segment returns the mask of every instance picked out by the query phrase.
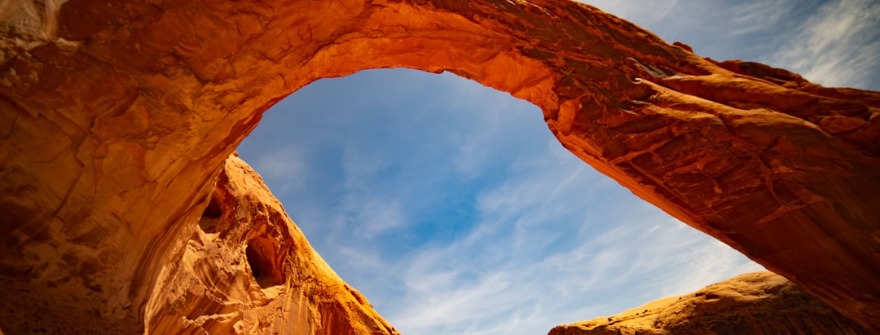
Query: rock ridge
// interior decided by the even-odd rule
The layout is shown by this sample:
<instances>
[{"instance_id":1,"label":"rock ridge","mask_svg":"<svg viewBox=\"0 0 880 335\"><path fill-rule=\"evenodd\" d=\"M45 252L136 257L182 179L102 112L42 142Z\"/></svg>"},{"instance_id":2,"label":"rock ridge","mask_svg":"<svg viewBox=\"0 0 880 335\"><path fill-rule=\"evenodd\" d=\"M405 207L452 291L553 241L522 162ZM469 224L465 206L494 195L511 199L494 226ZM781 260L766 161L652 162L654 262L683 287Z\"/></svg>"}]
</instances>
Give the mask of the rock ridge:
<instances>
[{"instance_id":1,"label":"rock ridge","mask_svg":"<svg viewBox=\"0 0 880 335\"><path fill-rule=\"evenodd\" d=\"M781 276L768 272L757 272L740 275L689 294L661 299L614 315L555 327L548 335L628 335L703 334L728 335L750 334L759 335L834 334L869 334L857 325Z\"/></svg>"},{"instance_id":2,"label":"rock ridge","mask_svg":"<svg viewBox=\"0 0 880 335\"><path fill-rule=\"evenodd\" d=\"M397 331L376 313L364 297L344 282L311 247L299 229L291 220L255 171L234 154L228 158L218 176L216 185L204 205L204 210L185 245L160 272L156 288L146 307L145 334L372 334L400 335Z\"/></svg>"}]
</instances>

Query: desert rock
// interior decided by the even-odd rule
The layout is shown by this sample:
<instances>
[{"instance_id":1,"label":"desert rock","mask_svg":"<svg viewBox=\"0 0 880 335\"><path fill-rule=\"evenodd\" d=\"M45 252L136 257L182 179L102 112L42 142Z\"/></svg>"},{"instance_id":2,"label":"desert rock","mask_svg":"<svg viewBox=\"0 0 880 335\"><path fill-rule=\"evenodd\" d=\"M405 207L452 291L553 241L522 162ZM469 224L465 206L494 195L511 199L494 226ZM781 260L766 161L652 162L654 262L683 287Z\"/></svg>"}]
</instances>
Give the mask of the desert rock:
<instances>
[{"instance_id":1,"label":"desert rock","mask_svg":"<svg viewBox=\"0 0 880 335\"><path fill-rule=\"evenodd\" d=\"M399 334L376 313L361 294L343 282L314 250L265 185L259 175L236 156L229 156L218 176L215 188L206 200L207 206L198 221L198 225L172 262L161 271L153 295L145 309L146 334L157 334Z\"/></svg>"},{"instance_id":2,"label":"desert rock","mask_svg":"<svg viewBox=\"0 0 880 335\"><path fill-rule=\"evenodd\" d=\"M15 334L41 329L42 325L77 325L82 333L140 333L159 317L150 314L170 271L190 242L224 162L269 107L292 92L320 78L343 76L369 68L405 67L433 72L450 71L533 103L543 110L546 122L563 146L637 195L688 224L728 244L769 269L788 278L865 327L880 330L880 116L880 93L818 86L786 71L746 62L717 62L694 55L685 45L673 45L632 24L585 5L559 0L377 0L299 1L135 0L126 2L15 0L0 5L0 232L0 297L0 328ZM20 301L29 301L34 309L20 309Z\"/></svg>"},{"instance_id":3,"label":"desert rock","mask_svg":"<svg viewBox=\"0 0 880 335\"><path fill-rule=\"evenodd\" d=\"M734 335L745 334L791 335L804 334L867 334L863 329L783 277L767 272L757 272L742 275L707 287L690 294L662 299L615 315L556 327L548 335L612 335L625 334L629 335L702 334Z\"/></svg>"}]
</instances>

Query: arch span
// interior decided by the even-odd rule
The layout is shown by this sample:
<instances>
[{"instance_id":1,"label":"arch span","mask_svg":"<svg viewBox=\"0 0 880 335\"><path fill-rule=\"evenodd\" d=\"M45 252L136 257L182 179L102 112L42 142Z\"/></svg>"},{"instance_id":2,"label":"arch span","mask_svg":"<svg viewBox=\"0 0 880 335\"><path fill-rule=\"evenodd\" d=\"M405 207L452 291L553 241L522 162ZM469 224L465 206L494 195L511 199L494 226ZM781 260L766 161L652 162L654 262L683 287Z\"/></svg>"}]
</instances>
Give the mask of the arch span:
<instances>
[{"instance_id":1,"label":"arch span","mask_svg":"<svg viewBox=\"0 0 880 335\"><path fill-rule=\"evenodd\" d=\"M129 1L115 5L92 0L71 0L64 3L33 1L3 9L0 82L2 193L4 294L8 301L34 300L49 312L32 317L112 320L95 327L142 328L143 311L160 271L181 255L183 242L194 230L220 166L269 106L295 90L319 78L342 76L367 68L406 67L434 72L450 71L534 103L543 109L548 126L566 148L589 164L682 221L730 245L777 273L784 275L867 327L880 328L880 213L877 209L880 192L880 93L819 87L789 72L751 63L712 61L696 56L685 45L670 45L638 27L585 5L555 0L501 0L173 1ZM74 280L65 275L72 268L81 269L80 278ZM68 306L89 306L71 312Z\"/></svg>"}]
</instances>

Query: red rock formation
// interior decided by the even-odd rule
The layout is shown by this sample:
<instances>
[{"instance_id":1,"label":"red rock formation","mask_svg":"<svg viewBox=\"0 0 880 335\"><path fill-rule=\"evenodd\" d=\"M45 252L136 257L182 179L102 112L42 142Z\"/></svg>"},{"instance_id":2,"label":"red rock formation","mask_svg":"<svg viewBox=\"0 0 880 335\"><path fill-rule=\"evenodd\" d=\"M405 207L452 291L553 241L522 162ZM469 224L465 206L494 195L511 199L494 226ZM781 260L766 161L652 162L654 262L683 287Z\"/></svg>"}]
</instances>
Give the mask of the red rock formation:
<instances>
[{"instance_id":1,"label":"red rock formation","mask_svg":"<svg viewBox=\"0 0 880 335\"><path fill-rule=\"evenodd\" d=\"M344 283L312 248L256 173L238 157L230 156L218 176L216 188L206 201L207 205L190 237L172 258L176 260L163 268L145 310L146 334L399 334L380 317L359 293Z\"/></svg>"},{"instance_id":2,"label":"red rock formation","mask_svg":"<svg viewBox=\"0 0 880 335\"><path fill-rule=\"evenodd\" d=\"M529 101L543 109L549 127L565 147L636 194L692 226L727 243L773 271L780 273L867 327L880 330L880 183L878 92L819 87L785 71L750 63L718 63L698 57L682 46L672 46L640 28L588 6L557 0L377 0L299 1L137 0L121 2L32 0L0 7L0 168L0 254L0 296L4 296L0 324L16 333L44 324L76 324L93 333L132 333L144 329L147 309L161 284L161 274L189 242L216 174L237 144L255 127L263 111L288 94L320 78L342 76L367 68L406 67L435 72L448 70ZM19 301L32 301L34 310L19 309Z\"/></svg>"},{"instance_id":3,"label":"red rock formation","mask_svg":"<svg viewBox=\"0 0 880 335\"><path fill-rule=\"evenodd\" d=\"M549 335L612 335L627 334L660 335L670 334L683 335L694 334L741 335L746 334L763 335L834 334L868 334L860 327L783 277L767 272L759 272L741 275L723 282L714 284L690 294L663 299L611 316L559 326L550 331Z\"/></svg>"}]
</instances>

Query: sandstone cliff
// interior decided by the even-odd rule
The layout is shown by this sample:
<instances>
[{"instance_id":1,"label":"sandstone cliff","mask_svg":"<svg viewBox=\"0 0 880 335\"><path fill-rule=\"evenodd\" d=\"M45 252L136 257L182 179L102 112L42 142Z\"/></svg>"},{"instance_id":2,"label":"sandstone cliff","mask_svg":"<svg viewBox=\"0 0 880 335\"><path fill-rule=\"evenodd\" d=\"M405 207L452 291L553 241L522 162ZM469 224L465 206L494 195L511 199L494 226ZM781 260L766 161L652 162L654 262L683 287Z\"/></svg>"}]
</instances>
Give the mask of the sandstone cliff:
<instances>
[{"instance_id":1,"label":"sandstone cliff","mask_svg":"<svg viewBox=\"0 0 880 335\"><path fill-rule=\"evenodd\" d=\"M236 146L259 122L262 112L290 93L317 79L350 74L368 68L405 67L434 72L450 71L534 103L544 111L545 120L562 145L589 164L682 221L734 247L771 270L781 274L866 327L880 331L880 128L880 93L819 87L789 72L751 63L709 61L694 54L684 45L670 45L645 30L588 6L560 0L339 0L335 1L273 0L134 0L125 2L22 0L0 3L0 245L0 311L0 327L17 334L41 325L77 325L83 333L135 333L170 322L149 313L170 268L186 252L216 175ZM34 308L20 308L25 300Z\"/></svg>"},{"instance_id":2,"label":"sandstone cliff","mask_svg":"<svg viewBox=\"0 0 880 335\"><path fill-rule=\"evenodd\" d=\"M244 162L235 156L229 156L217 178L216 186L205 202L205 209L191 235L179 252L160 272L156 288L146 307L146 334L273 334L399 334L376 313L361 294L344 283L312 248L256 173Z\"/></svg>"},{"instance_id":3,"label":"sandstone cliff","mask_svg":"<svg viewBox=\"0 0 880 335\"><path fill-rule=\"evenodd\" d=\"M857 325L781 276L766 272L760 272L741 275L723 282L714 284L690 294L662 299L615 315L556 327L548 335L633 335L698 334L737 335L752 334L756 335L839 334L868 334Z\"/></svg>"},{"instance_id":4,"label":"sandstone cliff","mask_svg":"<svg viewBox=\"0 0 880 335\"><path fill-rule=\"evenodd\" d=\"M230 156L216 176L212 190L199 206L204 209L200 215L187 218L194 229L188 229L186 238L171 246L176 251L158 272L155 289L144 308L144 334L314 334L327 335L350 334L399 334L376 313L362 295L344 283L314 250L268 189L258 174L236 156ZM15 334L37 333L60 334L92 334L92 318L78 320L65 315L51 315L51 322L34 322L49 317L38 314L47 312L39 307L6 301L18 306L3 313L8 315L1 326ZM105 333L130 333L109 323L103 327ZM73 314L80 307L74 302L67 306ZM168 234L181 234L170 230Z\"/></svg>"}]
</instances>

